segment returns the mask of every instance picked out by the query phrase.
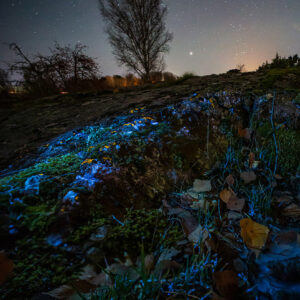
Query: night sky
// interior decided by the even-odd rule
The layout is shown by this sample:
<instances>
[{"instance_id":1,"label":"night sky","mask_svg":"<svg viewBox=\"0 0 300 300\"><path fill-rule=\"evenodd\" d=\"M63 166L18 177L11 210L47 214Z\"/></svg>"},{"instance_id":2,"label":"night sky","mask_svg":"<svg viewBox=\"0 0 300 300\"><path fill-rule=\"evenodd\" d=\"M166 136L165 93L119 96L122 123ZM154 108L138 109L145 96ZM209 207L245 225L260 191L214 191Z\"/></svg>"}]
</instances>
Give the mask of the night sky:
<instances>
[{"instance_id":1,"label":"night sky","mask_svg":"<svg viewBox=\"0 0 300 300\"><path fill-rule=\"evenodd\" d=\"M286 56L291 54L300 53L300 0L165 0L164 2L169 8L167 27L174 35L170 53L166 56L167 70L179 75L186 71L193 71L200 75L224 72L231 68L235 68L237 64L245 64L247 70L255 70L264 60L273 58L277 51L282 55ZM63 45L74 44L79 41L89 46L88 54L99 59L102 75L125 74L126 70L117 65L111 53L111 49L103 29L104 25L98 9L98 0L0 0L0 57L2 67L4 61L12 60L13 56L5 43L15 42L20 45L27 54L39 52L46 54L54 39Z\"/></svg>"}]
</instances>

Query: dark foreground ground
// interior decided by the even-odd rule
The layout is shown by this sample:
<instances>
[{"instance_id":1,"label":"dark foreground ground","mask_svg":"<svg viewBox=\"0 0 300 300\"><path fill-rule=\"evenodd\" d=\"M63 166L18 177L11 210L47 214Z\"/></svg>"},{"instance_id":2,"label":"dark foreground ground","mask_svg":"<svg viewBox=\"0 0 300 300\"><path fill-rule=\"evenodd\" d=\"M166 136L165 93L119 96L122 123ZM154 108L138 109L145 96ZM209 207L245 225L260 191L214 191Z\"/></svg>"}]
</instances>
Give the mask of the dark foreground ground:
<instances>
[{"instance_id":1,"label":"dark foreground ground","mask_svg":"<svg viewBox=\"0 0 300 300\"><path fill-rule=\"evenodd\" d=\"M300 297L300 219L299 158L300 154L299 121L299 69L263 73L227 74L191 78L178 85L105 95L82 94L53 97L24 102L5 102L1 111L1 163L3 175L0 179L0 251L0 293L3 299L226 299L296 299Z\"/></svg>"}]
</instances>

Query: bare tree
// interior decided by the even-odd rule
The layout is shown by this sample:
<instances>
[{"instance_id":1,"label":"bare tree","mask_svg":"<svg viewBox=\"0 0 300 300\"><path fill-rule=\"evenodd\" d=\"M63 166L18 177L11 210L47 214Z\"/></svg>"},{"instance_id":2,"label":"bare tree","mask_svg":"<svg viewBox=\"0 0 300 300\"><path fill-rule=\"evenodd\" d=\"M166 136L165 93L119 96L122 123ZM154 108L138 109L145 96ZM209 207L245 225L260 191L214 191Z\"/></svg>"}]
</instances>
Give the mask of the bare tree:
<instances>
[{"instance_id":1,"label":"bare tree","mask_svg":"<svg viewBox=\"0 0 300 300\"><path fill-rule=\"evenodd\" d=\"M73 87L77 85L80 81L89 80L97 78L99 74L99 65L95 62L94 58L89 57L85 53L87 46L77 43L74 48L70 46L61 47L56 41L54 49L50 49L52 55L48 57L50 65L53 67L53 71L60 77L61 82L65 88L69 87Z\"/></svg>"},{"instance_id":2,"label":"bare tree","mask_svg":"<svg viewBox=\"0 0 300 300\"><path fill-rule=\"evenodd\" d=\"M11 65L11 71L16 72L23 76L23 83L24 87L29 93L41 95L54 93L62 89L75 90L82 87L84 85L90 80L94 80L99 75L99 67L95 60L85 54L86 46L77 43L74 47L69 46L63 47L56 42L54 48L50 49L50 55L44 55L38 54L31 57L25 55L21 48L16 44L11 44L10 47L15 53L18 59Z\"/></svg>"},{"instance_id":3,"label":"bare tree","mask_svg":"<svg viewBox=\"0 0 300 300\"><path fill-rule=\"evenodd\" d=\"M156 71L162 71L165 67L163 54L169 51L169 42L173 40L173 35L166 30L165 21L167 10L161 0L99 0L100 8L101 13L107 24L106 31L108 35L110 43L113 48L113 53L120 65L125 65L129 70L134 72L140 76L144 81L150 81L150 73Z\"/></svg>"}]
</instances>

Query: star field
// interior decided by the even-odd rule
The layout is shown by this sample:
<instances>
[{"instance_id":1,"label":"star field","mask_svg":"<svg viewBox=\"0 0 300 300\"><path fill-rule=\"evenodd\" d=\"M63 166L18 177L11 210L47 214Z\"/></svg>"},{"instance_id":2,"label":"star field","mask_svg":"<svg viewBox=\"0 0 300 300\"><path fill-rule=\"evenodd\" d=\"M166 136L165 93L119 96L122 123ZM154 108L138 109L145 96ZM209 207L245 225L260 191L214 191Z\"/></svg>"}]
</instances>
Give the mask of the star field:
<instances>
[{"instance_id":1,"label":"star field","mask_svg":"<svg viewBox=\"0 0 300 300\"><path fill-rule=\"evenodd\" d=\"M193 71L200 75L223 72L240 64L245 64L247 70L255 70L264 60L273 58L276 52L285 55L300 53L300 0L164 0L169 10L167 21L167 27L174 35L170 53L166 57L168 70L179 75L186 71ZM98 59L103 74L125 74L125 70L117 65L111 53L111 49L103 29L104 25L98 10L98 0L0 0L0 25L1 29L0 44L0 61L2 68L5 61L11 61L13 57L12 53L8 50L7 43L15 42L19 44L26 53L47 53L55 40L63 45L81 42L89 46L89 54Z\"/></svg>"}]
</instances>

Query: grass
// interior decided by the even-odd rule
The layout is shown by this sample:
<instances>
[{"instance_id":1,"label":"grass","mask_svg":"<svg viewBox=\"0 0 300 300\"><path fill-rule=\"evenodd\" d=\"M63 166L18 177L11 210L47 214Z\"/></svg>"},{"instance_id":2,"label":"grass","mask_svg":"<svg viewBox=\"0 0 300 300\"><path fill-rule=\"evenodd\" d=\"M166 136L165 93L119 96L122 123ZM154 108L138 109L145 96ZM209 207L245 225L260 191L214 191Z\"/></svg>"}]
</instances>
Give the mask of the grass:
<instances>
[{"instance_id":1,"label":"grass","mask_svg":"<svg viewBox=\"0 0 300 300\"><path fill-rule=\"evenodd\" d=\"M261 80L260 87L263 89L269 89L274 88L274 84L285 76L289 74L293 74L300 75L300 67L292 67L288 68L283 68L285 69L276 68L268 70L266 72L263 79Z\"/></svg>"},{"instance_id":2,"label":"grass","mask_svg":"<svg viewBox=\"0 0 300 300\"><path fill-rule=\"evenodd\" d=\"M99 288L86 298L83 295L82 299L100 300L113 299L121 299L128 300L133 298L138 300L159 299L162 297L181 297L178 299L188 299L191 297L198 299L198 297L206 297L210 295L212 283L212 275L218 265L218 259L202 252L196 253L186 260L186 265L174 277L170 277L168 273L161 278L156 278L153 274L149 274L145 268L143 249L142 247L141 266L135 269L139 276L138 280L134 282L128 278L128 275L122 276L111 276L112 280L112 285Z\"/></svg>"},{"instance_id":3,"label":"grass","mask_svg":"<svg viewBox=\"0 0 300 300\"><path fill-rule=\"evenodd\" d=\"M295 173L297 170L299 165L300 149L300 132L292 129L287 128L283 126L277 127L276 132L276 137L279 149L278 164L280 168L283 175L290 173ZM272 133L272 128L270 122L266 122L257 128L257 132L261 139L262 145L269 154L269 161L271 164L275 157L275 150L273 138Z\"/></svg>"}]
</instances>

